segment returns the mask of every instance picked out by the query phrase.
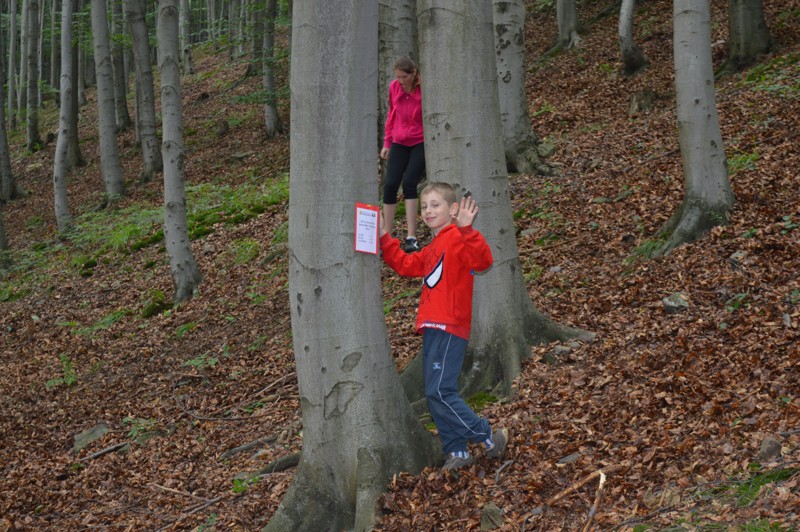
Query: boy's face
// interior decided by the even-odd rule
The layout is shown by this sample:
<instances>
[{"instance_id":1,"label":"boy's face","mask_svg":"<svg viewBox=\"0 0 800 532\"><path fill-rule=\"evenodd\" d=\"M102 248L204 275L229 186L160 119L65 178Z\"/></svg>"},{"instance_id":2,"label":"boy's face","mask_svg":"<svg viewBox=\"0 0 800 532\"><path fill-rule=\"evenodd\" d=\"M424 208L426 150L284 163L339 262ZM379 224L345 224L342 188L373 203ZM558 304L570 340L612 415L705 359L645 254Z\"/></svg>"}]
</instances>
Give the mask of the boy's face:
<instances>
[{"instance_id":1,"label":"boy's face","mask_svg":"<svg viewBox=\"0 0 800 532\"><path fill-rule=\"evenodd\" d=\"M448 204L444 197L437 191L433 190L421 195L420 202L421 213L424 223L435 233L452 222L458 211L458 203Z\"/></svg>"}]
</instances>

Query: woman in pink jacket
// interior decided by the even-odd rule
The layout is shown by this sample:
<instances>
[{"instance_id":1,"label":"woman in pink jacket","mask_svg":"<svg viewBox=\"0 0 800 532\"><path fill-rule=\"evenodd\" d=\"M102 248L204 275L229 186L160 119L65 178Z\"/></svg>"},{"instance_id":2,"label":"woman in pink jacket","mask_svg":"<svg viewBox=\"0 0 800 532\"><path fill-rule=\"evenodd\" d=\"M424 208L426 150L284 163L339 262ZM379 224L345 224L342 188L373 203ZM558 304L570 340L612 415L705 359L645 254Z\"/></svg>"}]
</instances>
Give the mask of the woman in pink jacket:
<instances>
[{"instance_id":1,"label":"woman in pink jacket","mask_svg":"<svg viewBox=\"0 0 800 532\"><path fill-rule=\"evenodd\" d=\"M418 200L417 186L425 170L424 140L423 133L420 77L416 65L410 58L400 57L394 65L396 79L391 82L389 88L389 105L385 127L383 148L380 153L381 158L388 159L387 172L383 194L383 216L390 234L397 208L397 193L402 182L408 230L403 249L407 252L419 251L416 234Z\"/></svg>"}]
</instances>

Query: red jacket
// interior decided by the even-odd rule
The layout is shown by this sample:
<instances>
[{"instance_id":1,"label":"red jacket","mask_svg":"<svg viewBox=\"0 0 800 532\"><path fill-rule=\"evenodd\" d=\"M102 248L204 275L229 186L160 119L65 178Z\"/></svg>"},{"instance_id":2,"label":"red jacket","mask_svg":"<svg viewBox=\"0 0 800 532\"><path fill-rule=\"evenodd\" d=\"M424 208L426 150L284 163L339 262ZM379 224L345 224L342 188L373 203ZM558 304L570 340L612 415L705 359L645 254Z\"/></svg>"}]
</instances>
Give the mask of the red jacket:
<instances>
[{"instance_id":1,"label":"red jacket","mask_svg":"<svg viewBox=\"0 0 800 532\"><path fill-rule=\"evenodd\" d=\"M419 333L424 328L438 328L465 339L469 339L471 324L474 271L485 271L493 262L491 251L483 235L470 226L461 228L451 224L442 229L433 240L419 252L407 254L400 249L400 242L387 234L380 238L382 254L387 264L400 275L408 277L424 277L423 285L415 328Z\"/></svg>"},{"instance_id":2,"label":"red jacket","mask_svg":"<svg viewBox=\"0 0 800 532\"><path fill-rule=\"evenodd\" d=\"M422 103L421 88L418 84L410 94L404 92L399 80L393 80L389 87L389 106L384 135L384 147L389 148L393 142L409 147L420 143L424 141L422 117Z\"/></svg>"}]
</instances>

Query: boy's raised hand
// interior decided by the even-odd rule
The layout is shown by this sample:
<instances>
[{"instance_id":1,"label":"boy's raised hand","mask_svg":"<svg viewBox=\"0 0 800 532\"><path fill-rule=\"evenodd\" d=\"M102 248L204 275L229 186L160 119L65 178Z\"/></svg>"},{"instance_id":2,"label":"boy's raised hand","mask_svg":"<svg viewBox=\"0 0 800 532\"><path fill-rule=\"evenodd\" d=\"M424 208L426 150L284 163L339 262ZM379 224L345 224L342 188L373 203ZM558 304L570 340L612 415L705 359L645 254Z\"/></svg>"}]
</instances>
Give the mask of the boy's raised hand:
<instances>
[{"instance_id":1,"label":"boy's raised hand","mask_svg":"<svg viewBox=\"0 0 800 532\"><path fill-rule=\"evenodd\" d=\"M472 225L473 222L478 212L478 206L471 196L461 198L460 206L456 220L456 225L459 227L466 227Z\"/></svg>"}]
</instances>

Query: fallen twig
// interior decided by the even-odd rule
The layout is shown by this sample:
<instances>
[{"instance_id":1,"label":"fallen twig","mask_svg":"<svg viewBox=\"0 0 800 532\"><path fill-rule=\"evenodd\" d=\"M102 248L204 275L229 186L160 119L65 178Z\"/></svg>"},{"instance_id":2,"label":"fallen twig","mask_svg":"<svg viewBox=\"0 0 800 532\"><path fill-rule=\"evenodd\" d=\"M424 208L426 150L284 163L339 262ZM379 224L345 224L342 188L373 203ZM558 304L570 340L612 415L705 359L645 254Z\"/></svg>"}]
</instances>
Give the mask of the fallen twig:
<instances>
[{"instance_id":1,"label":"fallen twig","mask_svg":"<svg viewBox=\"0 0 800 532\"><path fill-rule=\"evenodd\" d=\"M514 460L507 460L497 471L495 474L495 481L499 483L499 477L503 470L504 470L515 462Z\"/></svg>"},{"instance_id":2,"label":"fallen twig","mask_svg":"<svg viewBox=\"0 0 800 532\"><path fill-rule=\"evenodd\" d=\"M588 532L596 514L598 510L602 497L605 485L606 480L606 476L601 469L599 472L600 478L599 484L594 503L589 512L587 523L585 525L582 532Z\"/></svg>"},{"instance_id":3,"label":"fallen twig","mask_svg":"<svg viewBox=\"0 0 800 532\"><path fill-rule=\"evenodd\" d=\"M254 474L259 477L268 475L272 473L283 471L299 464L301 454L300 452L281 457L271 462L261 469Z\"/></svg>"},{"instance_id":4,"label":"fallen twig","mask_svg":"<svg viewBox=\"0 0 800 532\"><path fill-rule=\"evenodd\" d=\"M547 500L545 503L546 506L550 506L559 500L572 493L602 474L605 475L615 472L624 468L622 465L614 465L603 468L592 473L583 479Z\"/></svg>"},{"instance_id":5,"label":"fallen twig","mask_svg":"<svg viewBox=\"0 0 800 532\"><path fill-rule=\"evenodd\" d=\"M190 511L183 514L158 530L157 532L161 532L188 517L202 510L207 507L212 505L218 502L224 498L224 496L219 496L219 497L209 500Z\"/></svg>"},{"instance_id":6,"label":"fallen twig","mask_svg":"<svg viewBox=\"0 0 800 532\"><path fill-rule=\"evenodd\" d=\"M85 457L79 460L81 462L89 461L109 453L114 452L128 445L131 442L121 442L105 448L100 450Z\"/></svg>"},{"instance_id":7,"label":"fallen twig","mask_svg":"<svg viewBox=\"0 0 800 532\"><path fill-rule=\"evenodd\" d=\"M186 496L198 499L205 502L208 502L208 499L186 492L182 492L178 490L164 486L154 483L148 484L152 487L179 495Z\"/></svg>"},{"instance_id":8,"label":"fallen twig","mask_svg":"<svg viewBox=\"0 0 800 532\"><path fill-rule=\"evenodd\" d=\"M222 453L218 459L223 460L229 458L239 453L251 450L251 449L264 446L277 440L279 436L277 435L271 435L269 436L260 438L245 444L236 447Z\"/></svg>"}]
</instances>

